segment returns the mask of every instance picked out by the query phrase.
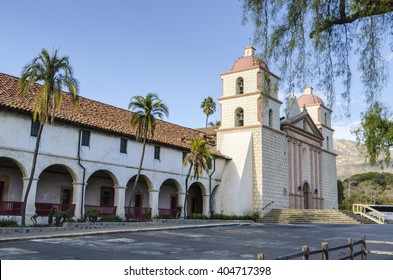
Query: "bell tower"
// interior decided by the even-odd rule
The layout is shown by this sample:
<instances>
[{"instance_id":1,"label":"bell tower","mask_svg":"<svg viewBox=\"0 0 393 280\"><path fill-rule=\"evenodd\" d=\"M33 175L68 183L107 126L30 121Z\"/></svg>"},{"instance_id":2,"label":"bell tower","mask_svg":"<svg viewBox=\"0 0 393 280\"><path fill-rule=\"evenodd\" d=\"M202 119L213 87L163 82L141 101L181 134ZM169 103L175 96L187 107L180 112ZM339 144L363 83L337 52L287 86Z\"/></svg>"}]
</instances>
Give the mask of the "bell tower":
<instances>
[{"instance_id":1,"label":"bell tower","mask_svg":"<svg viewBox=\"0 0 393 280\"><path fill-rule=\"evenodd\" d=\"M224 171L222 184L226 189L216 193L227 203L221 208L217 208L213 211L223 211L227 214L247 214L262 209L263 200L262 195L262 165L263 129L280 132L279 110L281 103L277 98L277 94L274 90L279 78L269 71L267 64L256 55L254 46L247 46L244 50L244 55L235 61L230 71L221 74L222 82L222 95L219 99L221 107L221 125L217 132L217 150L231 158L231 163Z\"/></svg>"},{"instance_id":2,"label":"bell tower","mask_svg":"<svg viewBox=\"0 0 393 280\"><path fill-rule=\"evenodd\" d=\"M244 50L244 55L236 60L229 72L225 72L221 74L222 82L222 95L219 99L221 107L221 125L219 131L223 132L228 130L237 131L252 130L256 128L260 128L264 125L276 130L280 130L280 125L279 114L281 102L277 99L277 94L275 88L279 78L269 71L267 64L255 55L255 48L252 46L247 46ZM218 136L218 148L220 148L220 136Z\"/></svg>"}]
</instances>

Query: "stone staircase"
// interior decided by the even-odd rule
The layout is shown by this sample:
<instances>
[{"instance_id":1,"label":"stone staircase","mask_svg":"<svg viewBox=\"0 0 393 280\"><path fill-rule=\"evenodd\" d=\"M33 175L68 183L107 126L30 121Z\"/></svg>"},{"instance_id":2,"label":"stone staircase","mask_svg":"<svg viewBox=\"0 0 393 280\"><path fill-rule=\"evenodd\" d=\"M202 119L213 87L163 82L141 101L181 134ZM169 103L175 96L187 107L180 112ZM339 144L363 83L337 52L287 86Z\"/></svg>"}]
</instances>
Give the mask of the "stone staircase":
<instances>
[{"instance_id":1,"label":"stone staircase","mask_svg":"<svg viewBox=\"0 0 393 280\"><path fill-rule=\"evenodd\" d=\"M362 223L353 218L337 210L330 210L308 209L272 209L269 213L257 221L261 223L290 224L360 224Z\"/></svg>"},{"instance_id":2,"label":"stone staircase","mask_svg":"<svg viewBox=\"0 0 393 280\"><path fill-rule=\"evenodd\" d=\"M363 224L376 224L375 222L366 218L361 216L350 211L346 211L343 210L339 211L346 215L354 219L360 223Z\"/></svg>"}]
</instances>

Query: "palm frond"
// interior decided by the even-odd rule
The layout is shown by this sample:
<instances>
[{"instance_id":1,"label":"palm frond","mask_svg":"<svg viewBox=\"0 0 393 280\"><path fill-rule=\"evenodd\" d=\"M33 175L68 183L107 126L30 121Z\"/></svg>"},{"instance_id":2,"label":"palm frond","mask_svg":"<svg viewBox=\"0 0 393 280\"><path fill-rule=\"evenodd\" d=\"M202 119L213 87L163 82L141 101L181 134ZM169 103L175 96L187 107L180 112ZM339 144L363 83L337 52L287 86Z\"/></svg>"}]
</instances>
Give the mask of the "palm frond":
<instances>
[{"instance_id":1,"label":"palm frond","mask_svg":"<svg viewBox=\"0 0 393 280\"><path fill-rule=\"evenodd\" d=\"M59 58L57 49L51 56L46 49L43 49L39 55L33 59L30 63L24 66L19 83L20 93L24 96L28 94L30 88L36 83L43 82L40 90L36 93L33 108L33 117L34 121L38 116L41 123L47 123L50 117L53 122L56 110L59 108L62 101L62 88L66 87L72 96L75 108L78 101L78 94L79 90L78 81L72 77L72 72L73 73L67 56Z\"/></svg>"}]
</instances>

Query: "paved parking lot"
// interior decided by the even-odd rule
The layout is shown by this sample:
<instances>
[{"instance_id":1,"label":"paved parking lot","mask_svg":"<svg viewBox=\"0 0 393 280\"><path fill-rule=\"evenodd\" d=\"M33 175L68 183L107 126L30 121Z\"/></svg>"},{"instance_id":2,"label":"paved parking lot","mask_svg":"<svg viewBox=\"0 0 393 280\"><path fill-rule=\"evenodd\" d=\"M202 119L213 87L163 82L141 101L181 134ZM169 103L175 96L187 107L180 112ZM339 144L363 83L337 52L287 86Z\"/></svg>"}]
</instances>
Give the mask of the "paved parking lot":
<instances>
[{"instance_id":1,"label":"paved parking lot","mask_svg":"<svg viewBox=\"0 0 393 280\"><path fill-rule=\"evenodd\" d=\"M257 254L263 252L268 260L289 254L299 252L302 245L308 245L311 250L319 249L321 242L328 242L330 247L346 244L348 238L359 239L361 235L365 235L367 240L376 240L393 241L393 225L266 225L256 224L249 226L229 226L140 232L82 236L69 238L53 238L6 242L0 243L0 259L7 260L19 259L24 260L51 260L80 259L95 260L102 259L106 260L149 259L255 259ZM393 259L393 256L369 255L369 259ZM374 244L373 249L393 251L393 246L378 247ZM331 254L332 259L346 255L345 251ZM315 256L314 259L320 259L320 256Z\"/></svg>"}]
</instances>

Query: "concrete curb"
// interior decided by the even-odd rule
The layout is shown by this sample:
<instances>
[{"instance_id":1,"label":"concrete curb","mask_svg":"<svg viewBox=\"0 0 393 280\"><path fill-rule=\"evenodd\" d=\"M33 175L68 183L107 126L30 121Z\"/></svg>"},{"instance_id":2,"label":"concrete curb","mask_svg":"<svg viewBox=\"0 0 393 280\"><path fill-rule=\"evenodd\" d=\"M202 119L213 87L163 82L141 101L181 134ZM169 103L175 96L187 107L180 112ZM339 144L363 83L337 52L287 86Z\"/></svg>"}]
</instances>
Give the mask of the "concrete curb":
<instances>
[{"instance_id":1,"label":"concrete curb","mask_svg":"<svg viewBox=\"0 0 393 280\"><path fill-rule=\"evenodd\" d=\"M225 223L203 224L194 224L172 225L152 226L125 228L105 228L101 229L81 230L74 230L46 232L31 233L15 234L9 234L9 236L4 236L4 235L0 237L0 242L5 242L26 240L39 239L58 238L79 237L77 236L96 235L108 234L125 233L142 232L149 231L172 230L182 229L203 228L217 227L232 226L248 226L252 224L249 222L247 223Z\"/></svg>"}]
</instances>

